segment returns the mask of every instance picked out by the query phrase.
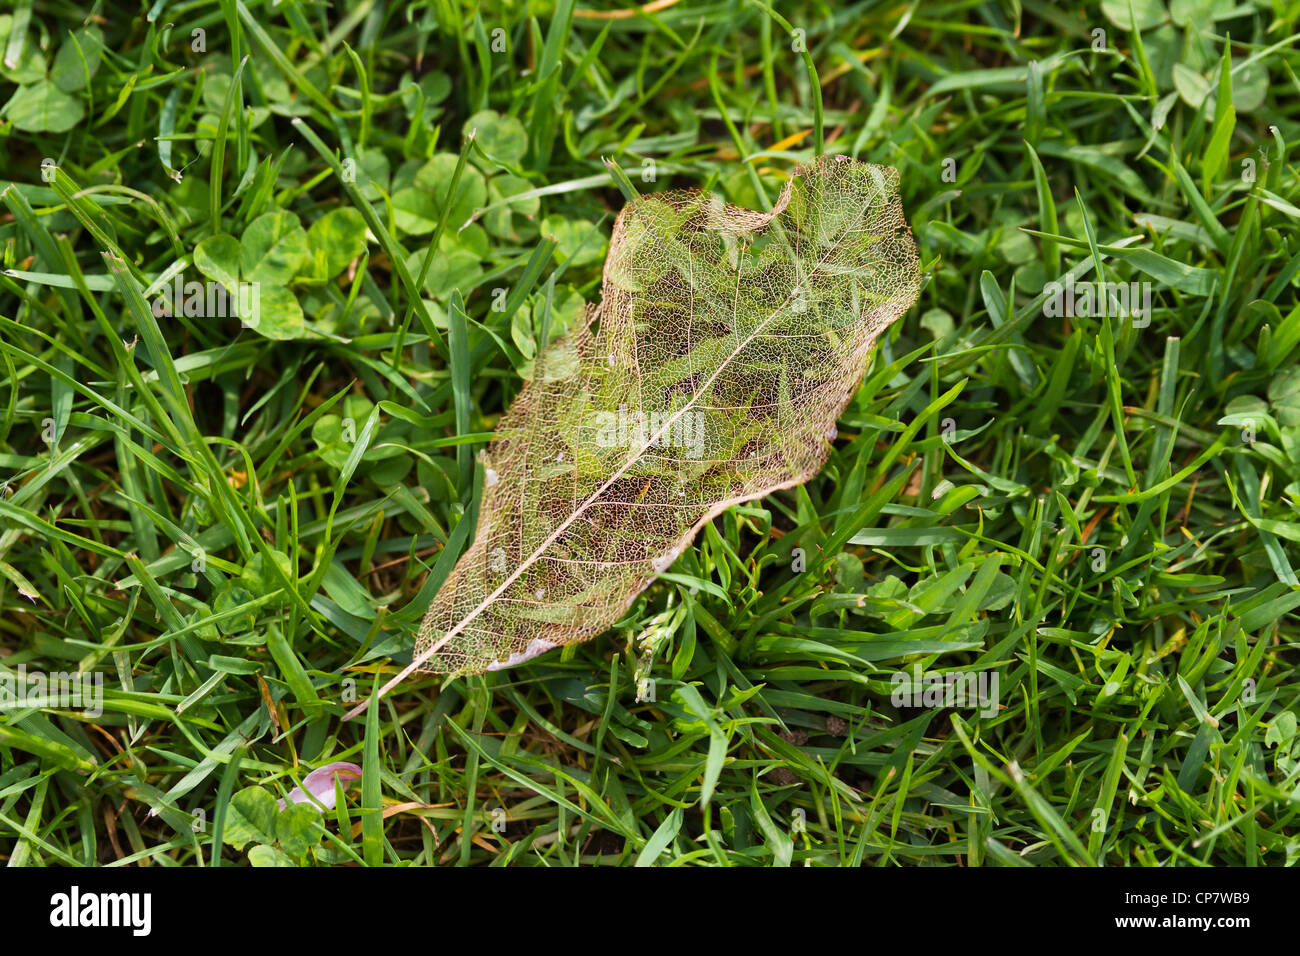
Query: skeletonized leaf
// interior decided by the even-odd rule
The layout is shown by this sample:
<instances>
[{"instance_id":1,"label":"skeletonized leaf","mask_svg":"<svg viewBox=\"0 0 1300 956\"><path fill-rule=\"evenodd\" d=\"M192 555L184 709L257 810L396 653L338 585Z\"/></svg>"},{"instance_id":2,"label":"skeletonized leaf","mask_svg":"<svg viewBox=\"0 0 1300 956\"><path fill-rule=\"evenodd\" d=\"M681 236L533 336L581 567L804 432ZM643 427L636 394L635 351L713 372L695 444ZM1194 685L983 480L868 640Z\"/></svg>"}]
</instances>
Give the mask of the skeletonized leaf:
<instances>
[{"instance_id":1,"label":"skeletonized leaf","mask_svg":"<svg viewBox=\"0 0 1300 956\"><path fill-rule=\"evenodd\" d=\"M828 156L794 171L771 215L740 209L704 193L647 195L625 206L615 225L603 278L602 301L578 328L550 343L537 358L534 376L502 418L485 457L486 479L475 540L439 591L420 629L414 667L441 673L476 673L518 663L551 648L588 639L606 630L714 516L734 504L802 483L817 473L828 457L837 418L857 389L876 337L912 305L921 287L916 249L901 208L896 170Z\"/></svg>"}]
</instances>

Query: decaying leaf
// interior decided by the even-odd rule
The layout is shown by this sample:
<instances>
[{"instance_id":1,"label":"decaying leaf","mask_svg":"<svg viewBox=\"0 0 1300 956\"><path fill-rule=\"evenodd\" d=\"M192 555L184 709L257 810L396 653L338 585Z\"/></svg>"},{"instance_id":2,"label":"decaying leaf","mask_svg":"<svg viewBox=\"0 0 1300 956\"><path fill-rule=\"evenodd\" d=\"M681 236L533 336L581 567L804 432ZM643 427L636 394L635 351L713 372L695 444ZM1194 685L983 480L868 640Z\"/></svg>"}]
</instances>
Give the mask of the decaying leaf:
<instances>
[{"instance_id":1,"label":"decaying leaf","mask_svg":"<svg viewBox=\"0 0 1300 956\"><path fill-rule=\"evenodd\" d=\"M747 211L700 193L649 194L625 206L616 223L604 272L601 303L579 328L554 341L537 359L534 376L502 418L485 460L485 486L474 543L461 558L423 619L412 669L465 674L511 666L559 645L581 641L603 633L683 550L703 525L729 506L804 482L827 460L838 417L859 385L875 339L915 301L921 285L916 250L901 207L896 170L836 156L795 169L771 214Z\"/></svg>"}]
</instances>

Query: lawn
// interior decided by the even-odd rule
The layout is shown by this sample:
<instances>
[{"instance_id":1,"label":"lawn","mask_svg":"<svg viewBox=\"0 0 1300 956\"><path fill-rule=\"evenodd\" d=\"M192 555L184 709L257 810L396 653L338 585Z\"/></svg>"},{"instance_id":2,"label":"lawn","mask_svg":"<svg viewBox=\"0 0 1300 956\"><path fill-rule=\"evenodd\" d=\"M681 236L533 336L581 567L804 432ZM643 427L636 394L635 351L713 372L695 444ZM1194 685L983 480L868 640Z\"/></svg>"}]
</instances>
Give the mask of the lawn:
<instances>
[{"instance_id":1,"label":"lawn","mask_svg":"<svg viewBox=\"0 0 1300 956\"><path fill-rule=\"evenodd\" d=\"M1277 0L1116 0L1067 8L1031 2L973 3L550 2L155 0L149 5L12 0L0 26L0 856L9 865L1287 866L1300 861L1300 653L1300 186L1291 152L1300 136L1300 6ZM919 257L920 297L878 341L815 478L723 510L604 633L502 670L459 677L417 673L381 698L374 692L410 664L421 619L468 549L493 472L483 455L503 412L596 303L616 216L638 194L701 188L749 210L770 211L796 168L824 153L895 167Z\"/></svg>"}]
</instances>

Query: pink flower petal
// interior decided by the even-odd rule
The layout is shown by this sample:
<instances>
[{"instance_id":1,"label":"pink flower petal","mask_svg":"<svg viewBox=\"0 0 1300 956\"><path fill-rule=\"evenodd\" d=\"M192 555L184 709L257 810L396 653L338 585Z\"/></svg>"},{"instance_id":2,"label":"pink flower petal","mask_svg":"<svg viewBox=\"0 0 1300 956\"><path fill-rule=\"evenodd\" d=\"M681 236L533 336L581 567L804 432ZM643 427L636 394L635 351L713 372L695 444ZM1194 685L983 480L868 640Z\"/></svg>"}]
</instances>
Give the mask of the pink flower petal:
<instances>
[{"instance_id":1,"label":"pink flower petal","mask_svg":"<svg viewBox=\"0 0 1300 956\"><path fill-rule=\"evenodd\" d=\"M334 809L336 792L334 782L336 777L344 782L344 790L348 781L360 778L362 771L360 767L353 763L340 761L325 765L309 773L303 780L306 791L299 787L294 787L287 796L290 803L304 803L311 802L308 793L327 809ZM287 803L283 799L279 801L280 809L284 809Z\"/></svg>"}]
</instances>

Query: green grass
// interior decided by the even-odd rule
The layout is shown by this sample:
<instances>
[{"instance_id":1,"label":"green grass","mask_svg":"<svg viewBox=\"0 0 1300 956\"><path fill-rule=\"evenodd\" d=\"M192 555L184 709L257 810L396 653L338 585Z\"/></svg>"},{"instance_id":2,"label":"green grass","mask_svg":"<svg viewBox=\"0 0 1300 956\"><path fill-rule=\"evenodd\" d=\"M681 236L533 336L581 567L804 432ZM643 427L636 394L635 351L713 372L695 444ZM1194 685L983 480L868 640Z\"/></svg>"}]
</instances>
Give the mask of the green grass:
<instances>
[{"instance_id":1,"label":"green grass","mask_svg":"<svg viewBox=\"0 0 1300 956\"><path fill-rule=\"evenodd\" d=\"M0 253L0 675L79 671L103 678L102 715L30 697L0 712L0 854L9 864L233 865L289 859L315 865L1288 865L1300 858L1300 737L1296 733L1300 515L1300 208L1293 144L1300 138L1296 5L1132 0L1076 11L1039 4L780 4L678 2L646 15L599 19L569 4L352 3L159 0L133 18L113 5L19 0L0 22ZM825 148L897 167L927 279L917 306L885 336L817 479L723 514L608 634L511 670L468 679L411 681L352 723L341 715L409 660L415 625L470 535L483 472L476 459L543 342L597 300L610 224L629 190L708 187L751 209L771 205L787 170ZM154 315L156 291L178 276L263 282L257 329L230 318ZM1152 284L1150 320L1048 314L1044 285L1063 276ZM913 669L997 674L1000 708L898 708L891 675ZM333 759L364 768L336 811L275 819L269 802ZM638 700L638 677L654 679L655 701Z\"/></svg>"}]
</instances>

